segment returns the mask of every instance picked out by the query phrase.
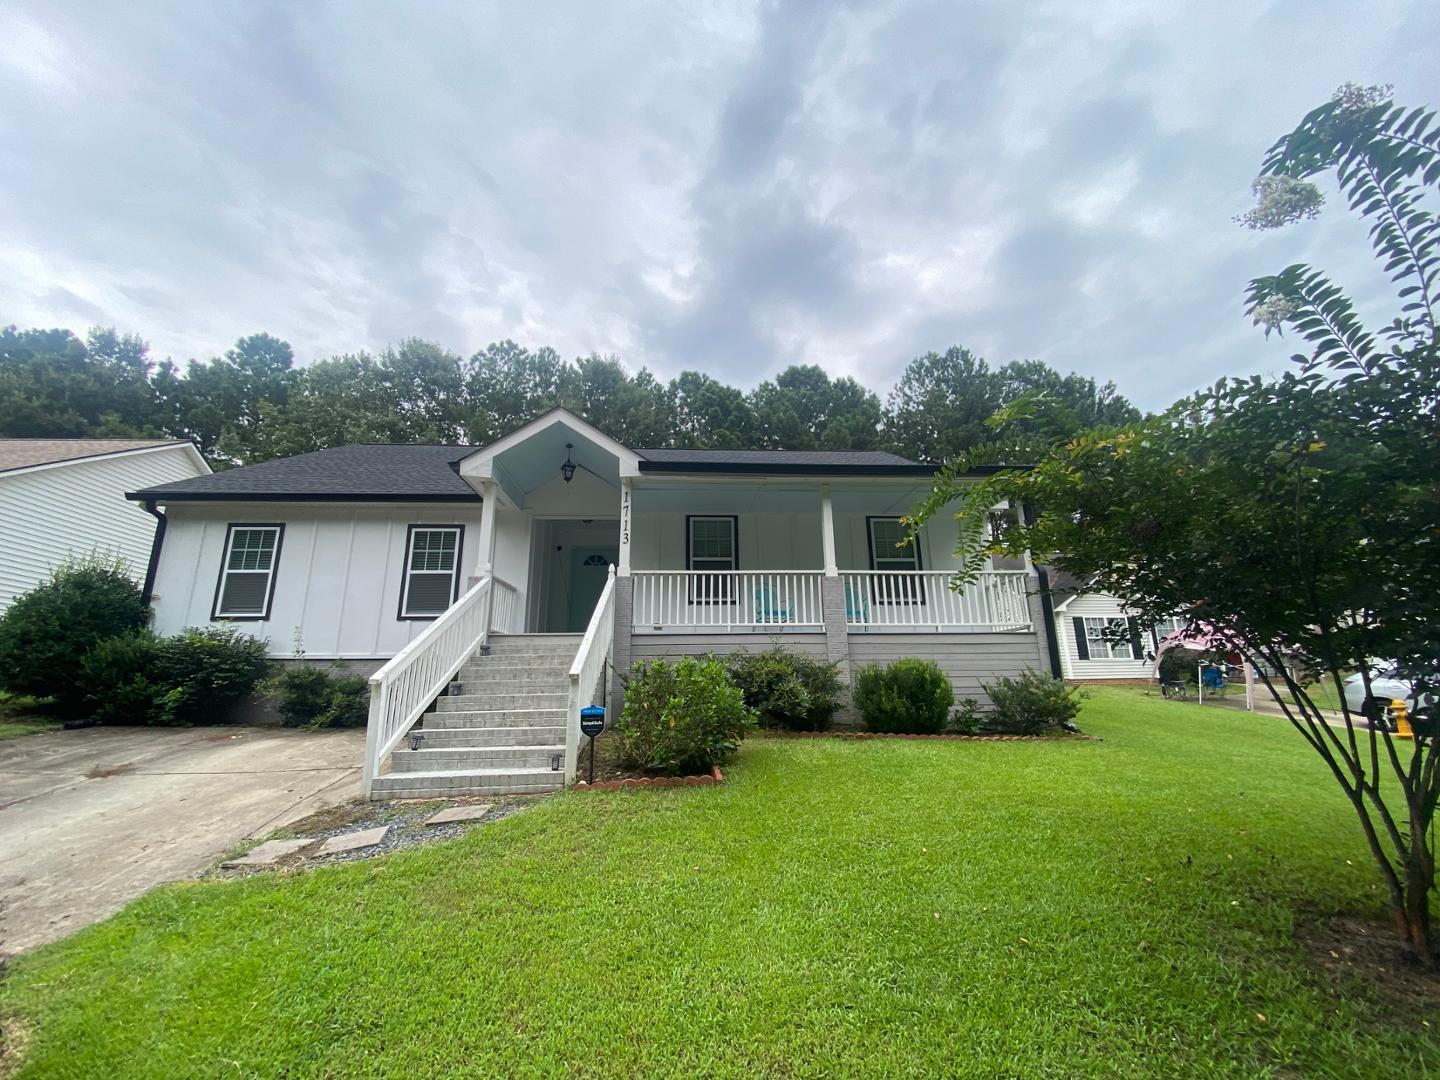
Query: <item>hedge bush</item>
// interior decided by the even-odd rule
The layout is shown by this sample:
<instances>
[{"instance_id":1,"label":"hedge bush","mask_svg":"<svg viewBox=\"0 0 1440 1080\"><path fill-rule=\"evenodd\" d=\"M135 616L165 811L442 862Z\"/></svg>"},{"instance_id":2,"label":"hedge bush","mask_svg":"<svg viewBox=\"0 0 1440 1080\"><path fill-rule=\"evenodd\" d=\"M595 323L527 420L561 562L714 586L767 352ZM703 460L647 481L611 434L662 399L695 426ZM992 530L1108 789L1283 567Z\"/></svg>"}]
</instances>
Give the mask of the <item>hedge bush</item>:
<instances>
[{"instance_id":1,"label":"hedge bush","mask_svg":"<svg viewBox=\"0 0 1440 1080\"><path fill-rule=\"evenodd\" d=\"M615 760L623 768L664 775L695 775L731 759L747 731L753 727L756 719L721 663L713 658L698 659L688 658L672 664L661 660L637 662L627 678L623 711L613 733Z\"/></svg>"},{"instance_id":2,"label":"hedge bush","mask_svg":"<svg viewBox=\"0 0 1440 1080\"><path fill-rule=\"evenodd\" d=\"M49 580L17 598L0 617L0 688L12 693L54 699L57 714L78 717L86 711L85 693L76 683L76 663L102 640L135 632L145 627L149 613L141 603L141 589L129 575L125 564L118 559L90 558L64 564L53 572Z\"/></svg>"},{"instance_id":3,"label":"hedge bush","mask_svg":"<svg viewBox=\"0 0 1440 1080\"><path fill-rule=\"evenodd\" d=\"M746 705L756 713L762 727L801 731L826 731L842 704L842 688L837 665L825 662L808 655L790 652L778 647L754 654L742 652L731 655L726 663L730 678L741 690Z\"/></svg>"},{"instance_id":4,"label":"hedge bush","mask_svg":"<svg viewBox=\"0 0 1440 1080\"><path fill-rule=\"evenodd\" d=\"M226 708L251 692L270 670L266 644L234 627L190 628L173 637L160 637L145 629L100 640L79 662L73 678L92 717L102 723L186 725L223 718Z\"/></svg>"},{"instance_id":5,"label":"hedge bush","mask_svg":"<svg viewBox=\"0 0 1440 1080\"><path fill-rule=\"evenodd\" d=\"M954 701L954 692L949 680L933 661L905 657L887 666L869 665L856 674L853 699L867 730L874 732L915 734L935 734L945 729Z\"/></svg>"},{"instance_id":6,"label":"hedge bush","mask_svg":"<svg viewBox=\"0 0 1440 1080\"><path fill-rule=\"evenodd\" d=\"M1079 713L1084 696L1083 692L1050 675L1034 669L1028 669L1015 677L1003 677L983 686L992 703L992 710L985 722L985 730L999 734L1036 735L1053 733L1074 720Z\"/></svg>"},{"instance_id":7,"label":"hedge bush","mask_svg":"<svg viewBox=\"0 0 1440 1080\"><path fill-rule=\"evenodd\" d=\"M363 676L351 673L337 665L322 666L306 663L284 666L266 687L275 700L283 725L310 729L364 727L368 720L369 698L368 680Z\"/></svg>"}]
</instances>

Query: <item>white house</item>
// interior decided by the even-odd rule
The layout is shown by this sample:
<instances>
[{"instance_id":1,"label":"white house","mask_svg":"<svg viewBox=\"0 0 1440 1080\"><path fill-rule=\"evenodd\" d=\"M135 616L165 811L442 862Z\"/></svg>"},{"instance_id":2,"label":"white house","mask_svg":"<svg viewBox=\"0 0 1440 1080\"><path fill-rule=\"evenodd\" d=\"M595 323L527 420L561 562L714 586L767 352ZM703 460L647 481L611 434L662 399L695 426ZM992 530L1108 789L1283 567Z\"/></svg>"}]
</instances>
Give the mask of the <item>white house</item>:
<instances>
[{"instance_id":1,"label":"white house","mask_svg":"<svg viewBox=\"0 0 1440 1080\"><path fill-rule=\"evenodd\" d=\"M191 443L165 440L79 439L0 439L0 610L47 578L55 567L68 558L94 553L117 556L127 563L138 582L147 573L158 520L125 498L126 491L210 474L210 468Z\"/></svg>"},{"instance_id":2,"label":"white house","mask_svg":"<svg viewBox=\"0 0 1440 1080\"><path fill-rule=\"evenodd\" d=\"M1083 582L1061 571L1051 571L1051 590L1055 614L1055 634L1064 678L1068 680L1150 680L1159 640L1186 625L1182 619L1163 620L1152 629L1143 629L1138 620L1128 613L1122 600L1107 593L1088 590Z\"/></svg>"},{"instance_id":3,"label":"white house","mask_svg":"<svg viewBox=\"0 0 1440 1080\"><path fill-rule=\"evenodd\" d=\"M605 667L625 672L635 659L766 648L773 641L835 661L846 678L855 666L907 656L933 657L950 676L959 697L981 696L980 681L1032 666L1056 671L1035 573L1028 561L990 571L962 594L948 588L957 537L953 520L939 518L903 547L900 519L927 492L935 469L887 453L632 449L557 408L489 447L366 445L327 450L132 492L130 498L162 508L167 524L150 601L161 633L219 621L249 622L278 658L334 659L374 676L366 788L374 794L547 789L574 772L577 707L619 687ZM398 745L418 721L419 748ZM440 696L458 672L461 692Z\"/></svg>"}]
</instances>

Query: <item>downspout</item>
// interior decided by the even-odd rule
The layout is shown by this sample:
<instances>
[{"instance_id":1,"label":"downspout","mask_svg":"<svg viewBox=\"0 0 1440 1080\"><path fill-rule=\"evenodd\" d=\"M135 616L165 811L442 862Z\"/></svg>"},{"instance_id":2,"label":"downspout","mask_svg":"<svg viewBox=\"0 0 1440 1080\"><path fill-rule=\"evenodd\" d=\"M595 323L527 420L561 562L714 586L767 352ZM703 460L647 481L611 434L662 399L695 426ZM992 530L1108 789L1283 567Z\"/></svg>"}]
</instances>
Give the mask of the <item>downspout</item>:
<instances>
[{"instance_id":1,"label":"downspout","mask_svg":"<svg viewBox=\"0 0 1440 1080\"><path fill-rule=\"evenodd\" d=\"M157 520L141 596L142 606L148 609L151 604L153 589L158 569L159 560L167 525L167 519L165 514L157 510L155 500L147 499L142 502L143 509Z\"/></svg>"},{"instance_id":2,"label":"downspout","mask_svg":"<svg viewBox=\"0 0 1440 1080\"><path fill-rule=\"evenodd\" d=\"M1057 679L1063 678L1063 671L1058 643L1053 598L1051 593L1048 573L1044 566L1036 564L1035 568L1039 587L1043 618L1045 624L1047 647L1053 676ZM1029 502L1022 504L1022 510L1027 527L1034 524L1035 515Z\"/></svg>"}]
</instances>

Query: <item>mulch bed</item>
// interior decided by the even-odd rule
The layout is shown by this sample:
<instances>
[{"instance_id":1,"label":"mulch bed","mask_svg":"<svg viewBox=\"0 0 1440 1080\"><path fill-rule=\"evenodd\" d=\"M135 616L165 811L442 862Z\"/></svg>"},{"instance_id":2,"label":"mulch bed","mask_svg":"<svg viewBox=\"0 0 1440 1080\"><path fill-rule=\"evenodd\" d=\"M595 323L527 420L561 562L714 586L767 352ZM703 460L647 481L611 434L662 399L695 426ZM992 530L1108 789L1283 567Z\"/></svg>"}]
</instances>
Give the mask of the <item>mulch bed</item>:
<instances>
[{"instance_id":1,"label":"mulch bed","mask_svg":"<svg viewBox=\"0 0 1440 1080\"><path fill-rule=\"evenodd\" d=\"M575 791L603 791L623 789L647 788L697 787L723 783L724 777L719 766L713 766L709 773L695 776L675 777L630 777L598 781L592 784L586 781L578 781L574 786Z\"/></svg>"}]
</instances>

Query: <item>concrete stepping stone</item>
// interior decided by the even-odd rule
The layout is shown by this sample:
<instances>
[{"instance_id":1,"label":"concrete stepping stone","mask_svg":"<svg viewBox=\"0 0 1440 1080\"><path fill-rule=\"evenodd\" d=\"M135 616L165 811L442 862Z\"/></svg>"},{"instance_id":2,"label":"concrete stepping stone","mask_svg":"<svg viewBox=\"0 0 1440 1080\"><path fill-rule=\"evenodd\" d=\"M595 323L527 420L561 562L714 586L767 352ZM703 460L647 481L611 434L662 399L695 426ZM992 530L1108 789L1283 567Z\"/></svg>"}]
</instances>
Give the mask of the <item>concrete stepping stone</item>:
<instances>
[{"instance_id":1,"label":"concrete stepping stone","mask_svg":"<svg viewBox=\"0 0 1440 1080\"><path fill-rule=\"evenodd\" d=\"M440 811L426 820L425 825L439 825L457 822L473 821L481 818L492 809L493 804L478 804L451 807Z\"/></svg>"},{"instance_id":2,"label":"concrete stepping stone","mask_svg":"<svg viewBox=\"0 0 1440 1080\"><path fill-rule=\"evenodd\" d=\"M390 827L389 825L337 835L327 838L315 854L317 857L345 853L378 845L385 839Z\"/></svg>"},{"instance_id":3,"label":"concrete stepping stone","mask_svg":"<svg viewBox=\"0 0 1440 1080\"><path fill-rule=\"evenodd\" d=\"M273 866L282 859L299 851L315 843L313 838L267 840L243 856L222 863L223 868L240 868Z\"/></svg>"}]
</instances>

